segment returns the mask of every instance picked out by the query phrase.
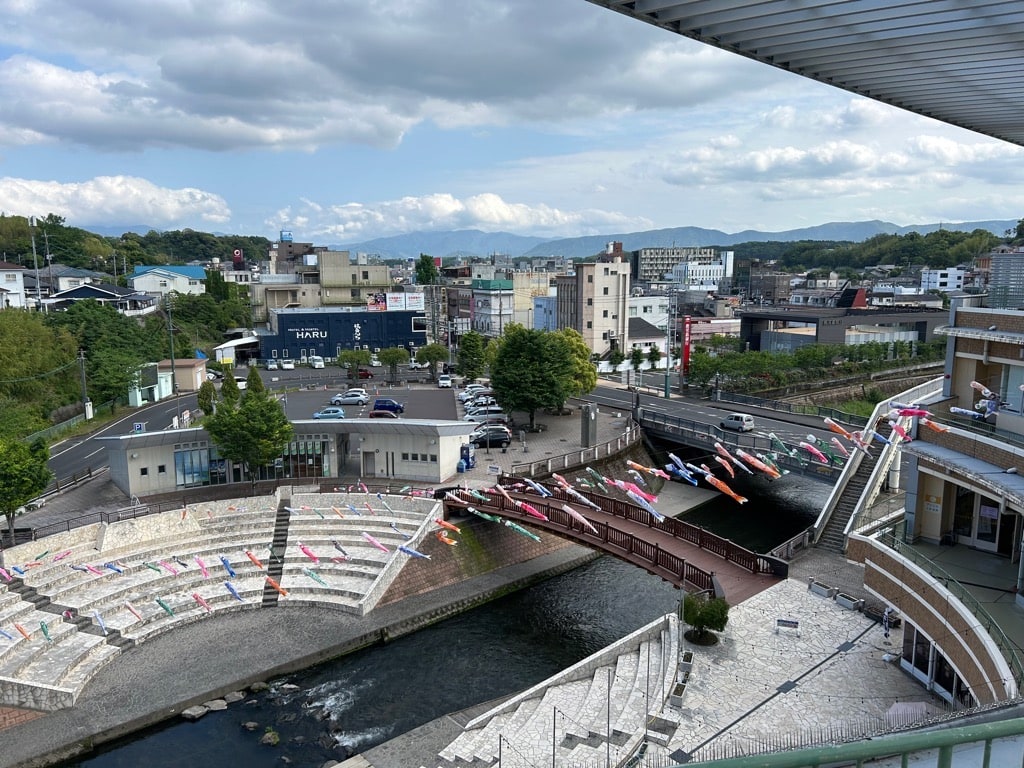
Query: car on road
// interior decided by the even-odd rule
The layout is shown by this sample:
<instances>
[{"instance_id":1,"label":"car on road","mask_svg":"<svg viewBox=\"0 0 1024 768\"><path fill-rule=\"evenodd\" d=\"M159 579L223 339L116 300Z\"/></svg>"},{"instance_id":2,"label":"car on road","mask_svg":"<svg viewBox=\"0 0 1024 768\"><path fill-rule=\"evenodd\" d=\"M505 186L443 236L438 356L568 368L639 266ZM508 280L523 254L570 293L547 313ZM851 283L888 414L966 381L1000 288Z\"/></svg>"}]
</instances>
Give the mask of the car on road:
<instances>
[{"instance_id":1,"label":"car on road","mask_svg":"<svg viewBox=\"0 0 1024 768\"><path fill-rule=\"evenodd\" d=\"M348 391L334 395L330 400L331 405L337 406L344 405L366 405L370 399L365 389L350 389Z\"/></svg>"},{"instance_id":2,"label":"car on road","mask_svg":"<svg viewBox=\"0 0 1024 768\"><path fill-rule=\"evenodd\" d=\"M438 377L437 384L438 388L452 388L452 376L445 374L443 374Z\"/></svg>"},{"instance_id":3,"label":"car on road","mask_svg":"<svg viewBox=\"0 0 1024 768\"><path fill-rule=\"evenodd\" d=\"M318 411L313 414L313 419L345 419L345 412L343 408L334 406L330 406Z\"/></svg>"},{"instance_id":4,"label":"car on road","mask_svg":"<svg viewBox=\"0 0 1024 768\"><path fill-rule=\"evenodd\" d=\"M368 413L367 418L391 418L395 419L399 418L398 413L388 410L373 410Z\"/></svg>"},{"instance_id":5,"label":"car on road","mask_svg":"<svg viewBox=\"0 0 1024 768\"><path fill-rule=\"evenodd\" d=\"M415 360L411 360L408 365L409 370L417 370L430 368L428 363L422 363Z\"/></svg>"},{"instance_id":6,"label":"car on road","mask_svg":"<svg viewBox=\"0 0 1024 768\"><path fill-rule=\"evenodd\" d=\"M283 370L295 370L295 362L290 359L285 359L280 362L280 368Z\"/></svg>"},{"instance_id":7,"label":"car on road","mask_svg":"<svg viewBox=\"0 0 1024 768\"><path fill-rule=\"evenodd\" d=\"M391 398L377 398L374 402L372 411L389 411L398 414L404 413L405 408L403 404Z\"/></svg>"},{"instance_id":8,"label":"car on road","mask_svg":"<svg viewBox=\"0 0 1024 768\"><path fill-rule=\"evenodd\" d=\"M357 377L360 379L371 379L375 376L369 369L361 367L357 372Z\"/></svg>"},{"instance_id":9,"label":"car on road","mask_svg":"<svg viewBox=\"0 0 1024 768\"><path fill-rule=\"evenodd\" d=\"M271 370L275 370L275 371L279 369L279 365L277 359L268 359L266 362L266 370L270 371Z\"/></svg>"},{"instance_id":10,"label":"car on road","mask_svg":"<svg viewBox=\"0 0 1024 768\"><path fill-rule=\"evenodd\" d=\"M477 447L498 447L505 448L512 442L512 434L509 428L501 424L484 424L469 435L469 441Z\"/></svg>"},{"instance_id":11,"label":"car on road","mask_svg":"<svg viewBox=\"0 0 1024 768\"><path fill-rule=\"evenodd\" d=\"M728 415L719 422L722 429L728 429L743 432L748 432L754 430L754 419L750 414L733 413Z\"/></svg>"}]
</instances>

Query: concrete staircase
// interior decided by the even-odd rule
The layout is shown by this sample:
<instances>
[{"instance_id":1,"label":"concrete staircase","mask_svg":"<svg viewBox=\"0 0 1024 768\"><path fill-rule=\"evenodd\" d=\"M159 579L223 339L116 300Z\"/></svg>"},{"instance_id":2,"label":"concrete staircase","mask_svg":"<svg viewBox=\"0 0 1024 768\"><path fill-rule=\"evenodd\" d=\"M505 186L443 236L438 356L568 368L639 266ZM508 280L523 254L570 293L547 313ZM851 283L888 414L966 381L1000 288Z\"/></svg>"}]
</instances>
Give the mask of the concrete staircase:
<instances>
[{"instance_id":1,"label":"concrete staircase","mask_svg":"<svg viewBox=\"0 0 1024 768\"><path fill-rule=\"evenodd\" d=\"M857 469L844 488L842 494L816 544L819 547L827 551L842 554L846 548L846 540L844 532L858 501L867 485L878 459L878 451L873 451L871 456L863 456Z\"/></svg>"}]
</instances>

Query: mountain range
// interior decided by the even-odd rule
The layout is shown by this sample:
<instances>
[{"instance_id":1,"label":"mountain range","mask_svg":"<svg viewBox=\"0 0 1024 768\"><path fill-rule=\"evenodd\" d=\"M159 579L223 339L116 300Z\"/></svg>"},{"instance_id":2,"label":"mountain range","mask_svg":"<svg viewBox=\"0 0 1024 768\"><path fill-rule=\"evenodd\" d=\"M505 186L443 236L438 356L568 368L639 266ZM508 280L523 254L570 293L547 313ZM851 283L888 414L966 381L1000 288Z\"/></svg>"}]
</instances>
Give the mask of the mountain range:
<instances>
[{"instance_id":1,"label":"mountain range","mask_svg":"<svg viewBox=\"0 0 1024 768\"><path fill-rule=\"evenodd\" d=\"M334 249L377 254L385 259L417 259L422 252L438 257L479 256L498 254L529 258L551 256L570 258L585 258L604 251L610 241L622 242L625 251L654 247L694 246L707 247L726 247L749 242L831 241L846 242L862 242L881 233L903 235L914 232L924 235L941 229L971 232L979 228L1001 236L1018 225L1015 220L928 224L901 226L888 222L874 220L858 222L833 222L811 227L775 232L748 230L732 233L690 226L629 233L618 233L551 240L542 238L521 236L504 232L490 233L474 230L411 233L358 242L329 246Z\"/></svg>"}]
</instances>

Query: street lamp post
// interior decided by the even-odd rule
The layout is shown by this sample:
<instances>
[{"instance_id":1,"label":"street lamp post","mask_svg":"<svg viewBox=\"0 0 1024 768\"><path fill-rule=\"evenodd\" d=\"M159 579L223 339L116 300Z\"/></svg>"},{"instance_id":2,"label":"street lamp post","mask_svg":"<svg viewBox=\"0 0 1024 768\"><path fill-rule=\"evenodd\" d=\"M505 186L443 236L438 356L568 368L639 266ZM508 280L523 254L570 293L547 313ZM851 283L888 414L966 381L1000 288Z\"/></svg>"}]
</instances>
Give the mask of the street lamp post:
<instances>
[{"instance_id":1,"label":"street lamp post","mask_svg":"<svg viewBox=\"0 0 1024 768\"><path fill-rule=\"evenodd\" d=\"M41 294L41 281L35 239L35 233L36 219L32 215L29 219L31 246L32 250L35 276L36 285L37 301L36 311L42 311Z\"/></svg>"}]
</instances>

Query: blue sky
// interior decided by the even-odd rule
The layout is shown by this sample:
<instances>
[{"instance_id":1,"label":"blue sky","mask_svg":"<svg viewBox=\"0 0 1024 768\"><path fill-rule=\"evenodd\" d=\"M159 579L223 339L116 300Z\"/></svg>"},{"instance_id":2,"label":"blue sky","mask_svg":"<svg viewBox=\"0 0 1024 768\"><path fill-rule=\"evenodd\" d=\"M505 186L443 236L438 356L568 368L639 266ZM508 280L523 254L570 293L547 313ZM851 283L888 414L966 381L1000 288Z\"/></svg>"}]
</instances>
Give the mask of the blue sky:
<instances>
[{"instance_id":1,"label":"blue sky","mask_svg":"<svg viewBox=\"0 0 1024 768\"><path fill-rule=\"evenodd\" d=\"M693 42L580 0L307 0L297 3L251 0L0 0L0 211L17 215L58 214L80 227L134 225L275 236L289 228L297 239L333 245L422 230L477 229L556 238L682 226L777 231L829 222L883 219L899 225L1024 218L1024 149L914 115Z\"/></svg>"}]
</instances>

